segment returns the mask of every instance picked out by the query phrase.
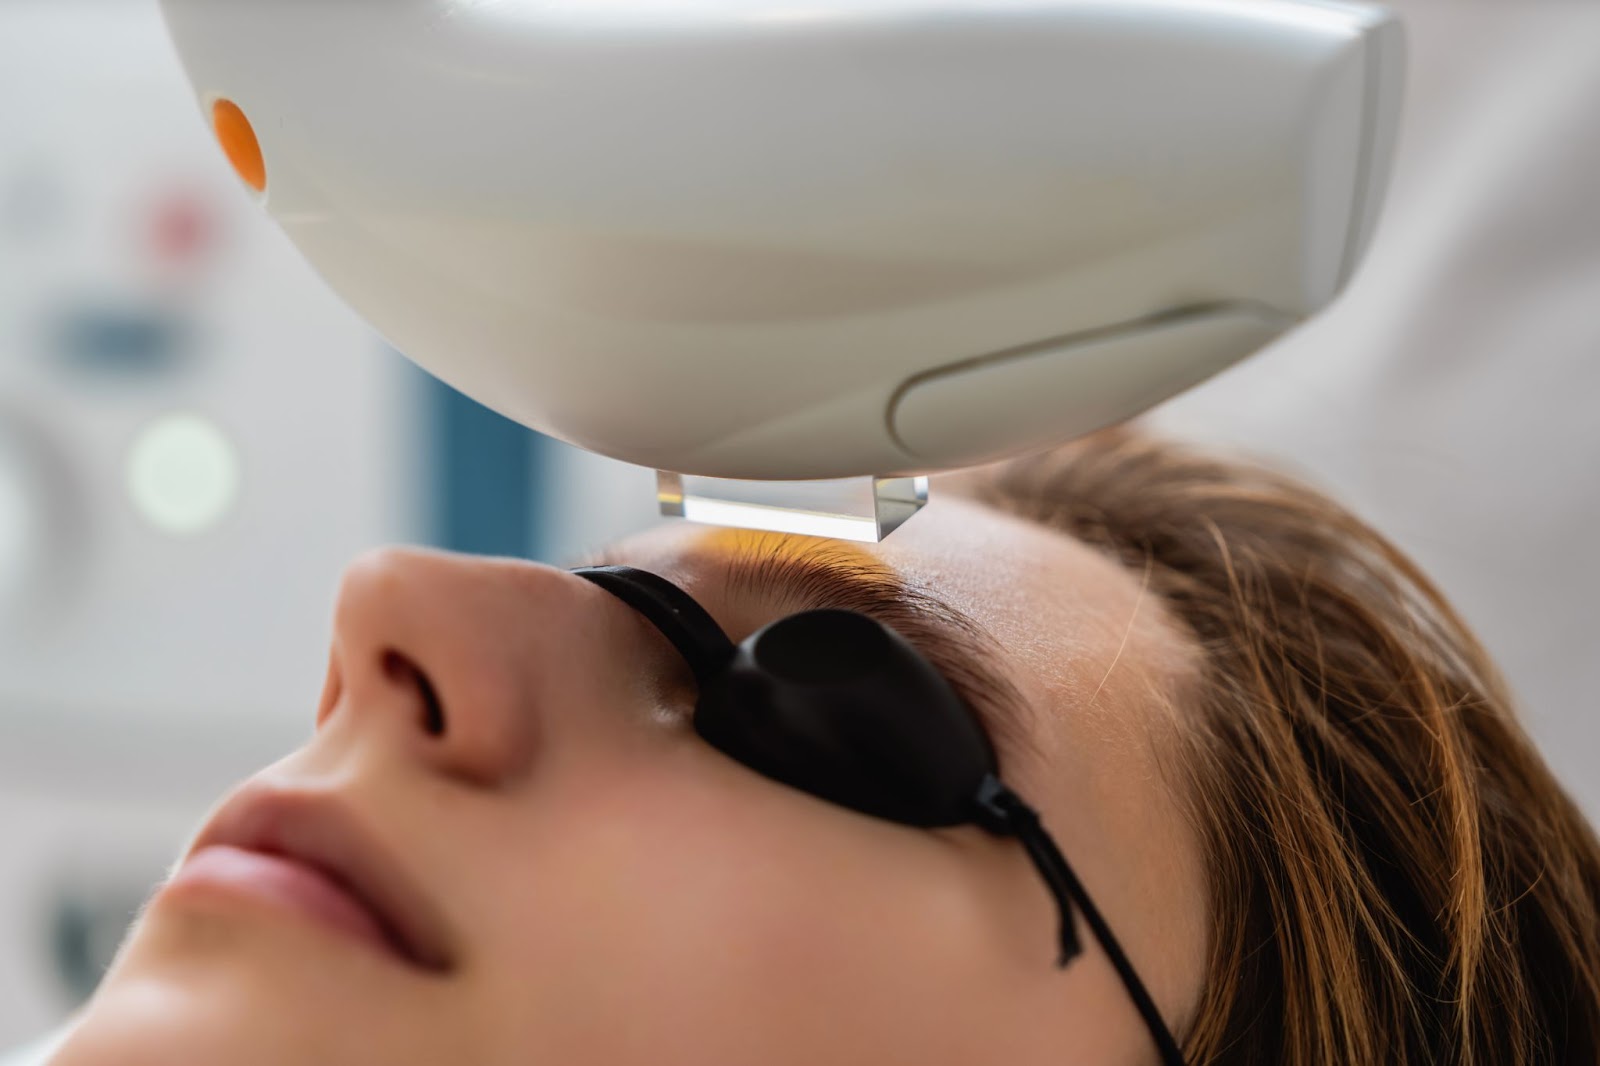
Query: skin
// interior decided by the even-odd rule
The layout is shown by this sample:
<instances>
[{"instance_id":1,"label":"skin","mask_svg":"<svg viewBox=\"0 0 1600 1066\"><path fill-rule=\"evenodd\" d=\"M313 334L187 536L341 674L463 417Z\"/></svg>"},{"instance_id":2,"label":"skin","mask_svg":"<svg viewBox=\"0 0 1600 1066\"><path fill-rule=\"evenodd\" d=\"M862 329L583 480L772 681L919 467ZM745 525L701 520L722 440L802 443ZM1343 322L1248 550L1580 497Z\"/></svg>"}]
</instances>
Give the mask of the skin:
<instances>
[{"instance_id":1,"label":"skin","mask_svg":"<svg viewBox=\"0 0 1600 1066\"><path fill-rule=\"evenodd\" d=\"M926 831L864 816L770 781L712 749L693 733L671 650L648 624L609 594L556 568L408 550L382 550L351 565L339 592L327 687L309 743L257 776L276 787L337 797L402 864L443 920L455 962L448 974L426 975L292 911L240 897L162 898L148 907L55 1066L230 1064L581 1063L668 1066L1033 1063L1055 1066L1156 1063L1155 1047L1095 941L1067 970L1054 968L1056 908L1020 846L971 826ZM1195 654L1131 574L1073 540L962 499L940 498L882 545L855 548L965 611L999 641L999 667L1021 690L1037 758L1001 767L1004 778L1034 806L1104 913L1171 1024L1197 1002L1206 944L1202 865L1164 756ZM682 583L737 640L789 609L730 594L716 567L740 535L677 523L625 543L614 554ZM383 667L385 650L398 648L432 679L449 725L442 736L427 733L416 680Z\"/></svg>"}]
</instances>

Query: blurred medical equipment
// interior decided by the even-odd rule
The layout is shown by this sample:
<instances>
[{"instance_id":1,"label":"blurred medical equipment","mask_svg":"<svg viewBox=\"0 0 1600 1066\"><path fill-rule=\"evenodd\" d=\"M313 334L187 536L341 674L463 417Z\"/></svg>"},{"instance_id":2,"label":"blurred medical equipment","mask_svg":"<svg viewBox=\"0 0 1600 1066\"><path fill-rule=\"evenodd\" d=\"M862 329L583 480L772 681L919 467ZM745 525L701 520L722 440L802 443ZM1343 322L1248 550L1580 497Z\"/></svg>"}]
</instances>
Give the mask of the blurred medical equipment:
<instances>
[{"instance_id":1,"label":"blurred medical equipment","mask_svg":"<svg viewBox=\"0 0 1600 1066\"><path fill-rule=\"evenodd\" d=\"M597 452L659 469L663 512L714 521L878 539L925 500L924 474L1043 446L1127 417L1223 369L1327 304L1347 282L1374 231L1397 125L1403 64L1400 25L1381 8L1316 0L810 0L798 5L740 0L393 0L387 3L266 4L255 0L162 0L199 102L241 179L331 285L400 349L462 391L520 422ZM854 504L816 501L813 488L728 486L720 479L862 479Z\"/></svg>"}]
</instances>

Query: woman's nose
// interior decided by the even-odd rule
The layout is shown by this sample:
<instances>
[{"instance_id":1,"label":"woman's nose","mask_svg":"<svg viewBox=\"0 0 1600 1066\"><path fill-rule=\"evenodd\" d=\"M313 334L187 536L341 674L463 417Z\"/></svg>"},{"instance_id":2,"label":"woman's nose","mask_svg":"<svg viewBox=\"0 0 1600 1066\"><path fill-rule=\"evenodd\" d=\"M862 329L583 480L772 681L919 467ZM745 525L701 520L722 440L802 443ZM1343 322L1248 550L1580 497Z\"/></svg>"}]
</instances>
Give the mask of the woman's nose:
<instances>
[{"instance_id":1,"label":"woman's nose","mask_svg":"<svg viewBox=\"0 0 1600 1066\"><path fill-rule=\"evenodd\" d=\"M319 728L342 716L341 727L375 734L400 745L438 771L479 785L495 786L526 772L538 749L549 703L579 698L559 688L592 671L597 642L583 618L594 605L580 603L584 587L579 579L551 568L507 560L491 560L410 549L382 549L360 558L347 569L338 594L329 672L318 714Z\"/></svg>"}]
</instances>

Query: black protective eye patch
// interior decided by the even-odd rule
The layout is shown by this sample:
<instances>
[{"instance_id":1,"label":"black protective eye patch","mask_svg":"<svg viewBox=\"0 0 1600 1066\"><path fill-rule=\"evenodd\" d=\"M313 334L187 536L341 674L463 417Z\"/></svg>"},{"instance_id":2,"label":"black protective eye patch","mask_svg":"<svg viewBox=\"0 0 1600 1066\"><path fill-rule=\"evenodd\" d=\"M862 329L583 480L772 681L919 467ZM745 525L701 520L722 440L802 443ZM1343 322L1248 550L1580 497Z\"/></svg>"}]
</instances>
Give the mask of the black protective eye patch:
<instances>
[{"instance_id":1,"label":"black protective eye patch","mask_svg":"<svg viewBox=\"0 0 1600 1066\"><path fill-rule=\"evenodd\" d=\"M1058 966L1065 967L1080 951L1074 916L1075 906L1111 961L1154 1038L1166 1066L1182 1066L1181 1052L1114 936L1032 808L1001 781L993 746L978 720L939 672L901 635L864 614L837 610L810 610L775 621L736 646L694 598L662 577L629 567L588 567L572 571L621 599L651 622L682 655L699 684L693 727L712 746L767 777L854 810L907 825L928 828L974 823L996 836L1017 836L1053 895L1060 915Z\"/></svg>"}]
</instances>

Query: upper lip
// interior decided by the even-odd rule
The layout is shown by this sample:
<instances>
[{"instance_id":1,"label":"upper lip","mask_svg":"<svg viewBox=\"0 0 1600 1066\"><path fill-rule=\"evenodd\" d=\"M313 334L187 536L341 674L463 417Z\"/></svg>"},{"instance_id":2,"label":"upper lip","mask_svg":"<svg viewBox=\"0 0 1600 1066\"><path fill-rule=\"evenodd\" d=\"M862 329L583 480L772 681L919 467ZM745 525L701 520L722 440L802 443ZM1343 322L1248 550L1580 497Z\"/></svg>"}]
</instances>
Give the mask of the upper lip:
<instances>
[{"instance_id":1,"label":"upper lip","mask_svg":"<svg viewBox=\"0 0 1600 1066\"><path fill-rule=\"evenodd\" d=\"M441 920L399 864L366 832L346 805L327 793L289 791L255 784L242 789L221 808L196 839L184 858L210 846L224 845L290 858L313 868L343 887L371 911L393 946L413 965L436 972L453 968L453 959Z\"/></svg>"}]
</instances>

